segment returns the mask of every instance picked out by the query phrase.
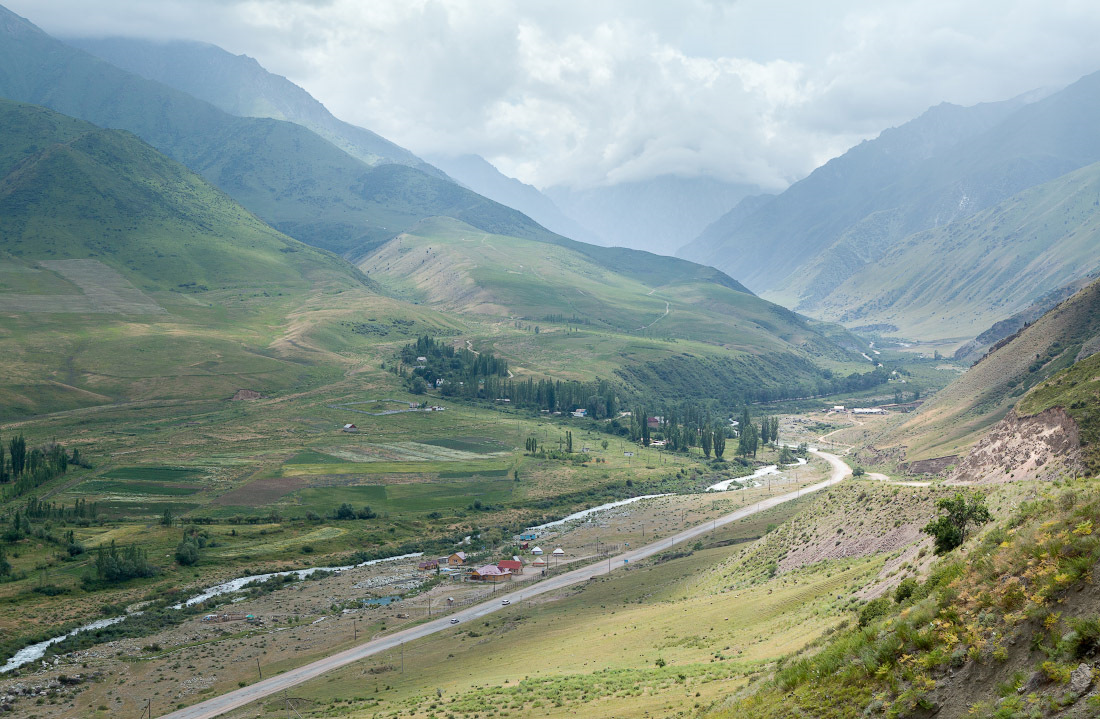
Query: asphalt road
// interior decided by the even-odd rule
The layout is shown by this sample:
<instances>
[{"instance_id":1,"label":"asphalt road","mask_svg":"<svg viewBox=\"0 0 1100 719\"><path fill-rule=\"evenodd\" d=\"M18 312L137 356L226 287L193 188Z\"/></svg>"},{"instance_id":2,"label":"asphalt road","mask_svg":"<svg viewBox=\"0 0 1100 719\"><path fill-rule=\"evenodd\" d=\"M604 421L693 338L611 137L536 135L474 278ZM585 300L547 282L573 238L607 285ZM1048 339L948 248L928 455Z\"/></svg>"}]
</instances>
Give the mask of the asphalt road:
<instances>
[{"instance_id":1,"label":"asphalt road","mask_svg":"<svg viewBox=\"0 0 1100 719\"><path fill-rule=\"evenodd\" d=\"M161 719L208 719L285 690L349 664L452 627L451 620L457 618L461 624L500 610L505 599L515 602L565 588L612 571L675 546L695 539L721 527L812 492L818 491L843 480L852 470L837 456L815 450L810 450L830 463L832 468L829 479L798 491L765 499L727 515L683 530L671 536L598 562L554 576L513 592L499 594L487 601L410 628L365 643L228 693L164 715Z\"/></svg>"}]
</instances>

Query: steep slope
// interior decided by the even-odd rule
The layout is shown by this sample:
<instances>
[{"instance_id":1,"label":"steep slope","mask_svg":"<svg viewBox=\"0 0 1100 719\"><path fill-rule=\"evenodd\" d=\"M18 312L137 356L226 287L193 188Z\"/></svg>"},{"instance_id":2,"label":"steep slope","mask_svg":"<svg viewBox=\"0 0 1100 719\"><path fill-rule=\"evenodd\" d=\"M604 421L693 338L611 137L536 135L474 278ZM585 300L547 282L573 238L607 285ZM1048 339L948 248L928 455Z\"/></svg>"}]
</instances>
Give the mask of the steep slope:
<instances>
[{"instance_id":1,"label":"steep slope","mask_svg":"<svg viewBox=\"0 0 1100 719\"><path fill-rule=\"evenodd\" d=\"M207 102L232 115L283 120L304 126L351 155L372 166L389 163L406 165L446 180L446 175L405 149L371 131L339 120L307 92L284 77L268 72L254 59L244 55L236 56L214 45L187 41L158 41L116 37L112 38L71 38L64 41L129 72L174 88Z\"/></svg>"},{"instance_id":2,"label":"steep slope","mask_svg":"<svg viewBox=\"0 0 1100 719\"><path fill-rule=\"evenodd\" d=\"M821 279L836 282L898 238L980 208L973 203L959 203L961 178L943 167L952 155L1020 108L1021 100L964 107L944 104L932 108L915 120L883 132L876 140L864 142L822 166L752 213L733 212L708 227L705 233L681 249L677 255L711 264L741 276L757 291L786 288L790 277L803 289L823 273L819 272L805 280L794 270L827 250L847 234L852 243L848 254L827 264L837 272ZM1001 185L990 176L990 186ZM982 184L977 176L969 184Z\"/></svg>"},{"instance_id":3,"label":"steep slope","mask_svg":"<svg viewBox=\"0 0 1100 719\"><path fill-rule=\"evenodd\" d=\"M104 127L130 130L165 154L198 172L269 224L307 243L344 254L380 243L428 215L452 215L484 230L540 238L551 234L526 217L450 182L403 165L368 166L300 125L274 120L235 117L187 94L136 76L50 37L27 21L0 7L0 96L46 106Z\"/></svg>"},{"instance_id":4,"label":"steep slope","mask_svg":"<svg viewBox=\"0 0 1100 719\"><path fill-rule=\"evenodd\" d=\"M1100 269L1100 162L1022 192L986 210L938 228L910 236L834 288L815 305L815 314L823 319L848 323L893 325L900 336L934 340L975 336L982 328L1022 311L1044 295ZM808 264L812 268L821 267L821 257Z\"/></svg>"},{"instance_id":5,"label":"steep slope","mask_svg":"<svg viewBox=\"0 0 1100 719\"><path fill-rule=\"evenodd\" d=\"M744 197L758 193L761 188L704 177L692 178L666 175L642 181L622 182L614 185L580 189L558 186L545 188L545 192L567 215L594 232L608 244L645 250L661 254L673 254L676 249L693 238L712 222L737 205ZM704 264L719 265L707 260Z\"/></svg>"},{"instance_id":6,"label":"steep slope","mask_svg":"<svg viewBox=\"0 0 1100 719\"><path fill-rule=\"evenodd\" d=\"M577 240L598 245L605 244L596 234L565 214L551 199L534 187L503 174L482 157L475 155L446 156L442 155L430 155L430 161L443 170L451 177L478 193L495 201L518 210L554 232Z\"/></svg>"},{"instance_id":7,"label":"steep slope","mask_svg":"<svg viewBox=\"0 0 1100 719\"><path fill-rule=\"evenodd\" d=\"M197 175L125 132L101 129L43 108L0 100L0 235L0 354L3 358L0 404L6 417L126 400L228 397L244 386L267 394L310 383L340 368L317 366L318 352L288 317L324 296L370 297L365 278L340 258L293 240L268 227ZM297 347L284 341L297 335Z\"/></svg>"},{"instance_id":8,"label":"steep slope","mask_svg":"<svg viewBox=\"0 0 1100 719\"><path fill-rule=\"evenodd\" d=\"M612 263L601 263L581 249L483 233L450 219L430 219L375 250L359 263L360 268L391 293L443 310L515 320L532 331L537 324L542 331L495 341L496 349L511 358L518 371L535 374L615 377L644 396L691 397L732 401L734 397L764 399L770 391L783 396L803 396L830 388L845 375L870 369L857 353L858 340L835 339L796 314L704 275L661 273L657 282L648 282L644 274L616 272Z\"/></svg>"},{"instance_id":9,"label":"steep slope","mask_svg":"<svg viewBox=\"0 0 1100 719\"><path fill-rule=\"evenodd\" d=\"M1089 274L1042 296L1024 309L1005 319L999 321L957 350L954 359L971 364L986 354L991 346L1016 333L1062 302L1083 289L1100 275L1100 270Z\"/></svg>"},{"instance_id":10,"label":"steep slope","mask_svg":"<svg viewBox=\"0 0 1100 719\"><path fill-rule=\"evenodd\" d=\"M914 415L875 443L881 447L905 446L907 460L957 455L969 448L990 426L1004 417L1015 403L1028 389L1100 348L1100 282L1094 282L1010 338L1002 341L982 360L937 394Z\"/></svg>"}]
</instances>

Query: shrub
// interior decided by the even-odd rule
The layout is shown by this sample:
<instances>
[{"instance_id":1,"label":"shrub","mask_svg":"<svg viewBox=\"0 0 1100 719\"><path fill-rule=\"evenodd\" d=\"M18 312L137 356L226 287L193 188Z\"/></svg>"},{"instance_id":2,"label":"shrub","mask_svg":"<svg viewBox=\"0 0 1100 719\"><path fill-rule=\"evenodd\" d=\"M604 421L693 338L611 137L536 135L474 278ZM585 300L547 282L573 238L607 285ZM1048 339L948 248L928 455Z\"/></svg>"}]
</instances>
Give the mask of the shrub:
<instances>
[{"instance_id":1,"label":"shrub","mask_svg":"<svg viewBox=\"0 0 1100 719\"><path fill-rule=\"evenodd\" d=\"M859 611L858 624L860 628L866 627L876 620L889 614L891 605L890 600L884 597L881 597L870 601L863 605Z\"/></svg>"},{"instance_id":2,"label":"shrub","mask_svg":"<svg viewBox=\"0 0 1100 719\"><path fill-rule=\"evenodd\" d=\"M896 603L900 604L911 598L920 587L920 583L915 579L911 577L903 580L896 588L894 594L894 599Z\"/></svg>"}]
</instances>

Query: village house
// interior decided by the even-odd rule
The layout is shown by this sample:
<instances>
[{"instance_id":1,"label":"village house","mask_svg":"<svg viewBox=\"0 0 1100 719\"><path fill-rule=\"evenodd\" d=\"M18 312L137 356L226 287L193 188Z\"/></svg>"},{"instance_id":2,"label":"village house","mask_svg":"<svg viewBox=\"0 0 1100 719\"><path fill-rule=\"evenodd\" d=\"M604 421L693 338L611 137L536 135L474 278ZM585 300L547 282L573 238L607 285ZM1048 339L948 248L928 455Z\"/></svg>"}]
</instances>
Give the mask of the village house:
<instances>
[{"instance_id":1,"label":"village house","mask_svg":"<svg viewBox=\"0 0 1100 719\"><path fill-rule=\"evenodd\" d=\"M357 425L348 423L342 427L342 431L346 433L354 433L358 431Z\"/></svg>"},{"instance_id":2,"label":"village house","mask_svg":"<svg viewBox=\"0 0 1100 719\"><path fill-rule=\"evenodd\" d=\"M422 571L437 571L439 567L439 562L436 560L428 560L418 563L418 569Z\"/></svg>"},{"instance_id":3,"label":"village house","mask_svg":"<svg viewBox=\"0 0 1100 719\"><path fill-rule=\"evenodd\" d=\"M474 581L499 582L510 580L510 573L494 565L486 565L473 571L470 575L470 579Z\"/></svg>"},{"instance_id":4,"label":"village house","mask_svg":"<svg viewBox=\"0 0 1100 719\"><path fill-rule=\"evenodd\" d=\"M571 415L575 418L585 418L587 415L587 409L580 408L573 411Z\"/></svg>"},{"instance_id":5,"label":"village house","mask_svg":"<svg viewBox=\"0 0 1100 719\"><path fill-rule=\"evenodd\" d=\"M647 417L647 424L650 429L657 429L663 424L664 420L663 416L656 416L652 417Z\"/></svg>"},{"instance_id":6,"label":"village house","mask_svg":"<svg viewBox=\"0 0 1100 719\"><path fill-rule=\"evenodd\" d=\"M460 551L452 554L447 558L447 564L450 566L460 566L465 564L467 557L465 552Z\"/></svg>"},{"instance_id":7,"label":"village house","mask_svg":"<svg viewBox=\"0 0 1100 719\"><path fill-rule=\"evenodd\" d=\"M497 567L502 570L507 571L513 575L523 575L523 562L514 557L512 560L503 560L497 563Z\"/></svg>"}]
</instances>

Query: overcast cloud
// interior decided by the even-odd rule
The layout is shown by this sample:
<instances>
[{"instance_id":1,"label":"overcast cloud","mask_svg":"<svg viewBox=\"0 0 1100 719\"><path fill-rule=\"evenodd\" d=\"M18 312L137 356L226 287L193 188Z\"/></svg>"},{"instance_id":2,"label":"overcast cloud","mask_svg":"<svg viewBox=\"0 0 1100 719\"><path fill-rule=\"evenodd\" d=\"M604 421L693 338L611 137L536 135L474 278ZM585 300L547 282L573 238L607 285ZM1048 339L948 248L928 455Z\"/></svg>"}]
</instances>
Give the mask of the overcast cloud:
<instances>
[{"instance_id":1,"label":"overcast cloud","mask_svg":"<svg viewBox=\"0 0 1100 719\"><path fill-rule=\"evenodd\" d=\"M989 0L980 3L949 0L848 1L704 0L144 0L6 0L8 7L55 35L115 35L202 40L258 59L265 67L300 84L342 119L367 127L416 152L470 152L483 155L507 173L541 187L562 183L578 187L645 179L661 174L706 175L780 189L842 151L943 101L965 104L1004 99L1038 87L1059 87L1100 68L1100 4L1091 1Z\"/></svg>"}]
</instances>

